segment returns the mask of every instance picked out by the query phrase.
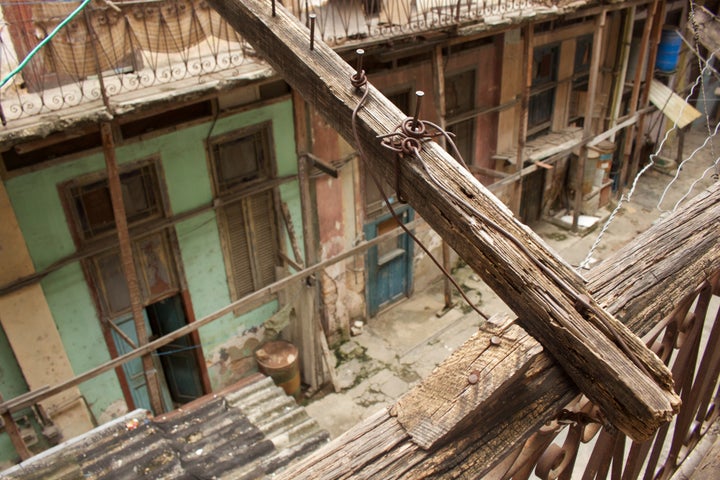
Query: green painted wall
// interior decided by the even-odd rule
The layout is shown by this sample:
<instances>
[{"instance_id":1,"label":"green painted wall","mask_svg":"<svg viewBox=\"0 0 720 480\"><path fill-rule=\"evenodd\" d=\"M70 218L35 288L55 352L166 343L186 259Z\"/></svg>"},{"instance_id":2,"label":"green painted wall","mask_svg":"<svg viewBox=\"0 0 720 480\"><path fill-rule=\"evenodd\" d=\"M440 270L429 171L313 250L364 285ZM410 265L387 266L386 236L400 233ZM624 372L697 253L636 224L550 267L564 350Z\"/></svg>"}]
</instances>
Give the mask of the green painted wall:
<instances>
[{"instance_id":1,"label":"green painted wall","mask_svg":"<svg viewBox=\"0 0 720 480\"><path fill-rule=\"evenodd\" d=\"M24 379L20 368L16 361L2 326L0 326L0 392L4 399L12 398L28 391L27 385ZM8 466L16 460L17 455L8 435L4 431L0 435L0 470Z\"/></svg>"},{"instance_id":2,"label":"green painted wall","mask_svg":"<svg viewBox=\"0 0 720 480\"><path fill-rule=\"evenodd\" d=\"M296 174L296 163L291 100L286 100L265 106L142 141L119 146L115 151L120 165L155 156L160 158L171 212L177 214L212 202L211 181L204 145L206 138L272 120L278 176ZM35 266L39 270L76 250L60 199L59 184L83 175L105 169L103 157L97 153L7 180L6 187ZM79 264L75 263L50 274L41 283L74 371L81 373L109 359L93 300ZM177 224L176 230L184 270L196 317L200 319L228 304L230 300L215 211L209 211ZM218 347L231 336L240 334L261 324L277 309L275 301L238 318L231 314L201 329L200 334L207 362L216 357ZM104 411L123 396L114 372L109 372L79 386L96 417L101 418ZM297 181L280 187L281 197L290 208L299 242L302 247L299 195ZM223 385L213 380L214 388Z\"/></svg>"}]
</instances>

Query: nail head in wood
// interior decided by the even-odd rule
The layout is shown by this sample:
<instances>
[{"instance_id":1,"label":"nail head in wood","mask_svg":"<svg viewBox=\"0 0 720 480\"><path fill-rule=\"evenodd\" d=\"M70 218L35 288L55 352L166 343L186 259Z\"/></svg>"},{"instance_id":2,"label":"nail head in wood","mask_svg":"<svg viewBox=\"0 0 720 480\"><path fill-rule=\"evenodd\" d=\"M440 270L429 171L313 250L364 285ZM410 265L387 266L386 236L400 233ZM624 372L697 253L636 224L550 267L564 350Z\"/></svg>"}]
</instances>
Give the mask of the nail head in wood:
<instances>
[{"instance_id":1,"label":"nail head in wood","mask_svg":"<svg viewBox=\"0 0 720 480\"><path fill-rule=\"evenodd\" d=\"M314 34L315 28L316 14L311 14L309 15L310 23L310 50L314 50Z\"/></svg>"},{"instance_id":2,"label":"nail head in wood","mask_svg":"<svg viewBox=\"0 0 720 480\"><path fill-rule=\"evenodd\" d=\"M416 96L416 106L412 126L413 130L417 130L419 126L418 125L418 121L422 100L424 96L424 92L419 90L415 92Z\"/></svg>"},{"instance_id":3,"label":"nail head in wood","mask_svg":"<svg viewBox=\"0 0 720 480\"><path fill-rule=\"evenodd\" d=\"M357 75L360 75L362 71L364 51L363 49L358 49L356 50L357 58L357 66L356 71Z\"/></svg>"}]
</instances>

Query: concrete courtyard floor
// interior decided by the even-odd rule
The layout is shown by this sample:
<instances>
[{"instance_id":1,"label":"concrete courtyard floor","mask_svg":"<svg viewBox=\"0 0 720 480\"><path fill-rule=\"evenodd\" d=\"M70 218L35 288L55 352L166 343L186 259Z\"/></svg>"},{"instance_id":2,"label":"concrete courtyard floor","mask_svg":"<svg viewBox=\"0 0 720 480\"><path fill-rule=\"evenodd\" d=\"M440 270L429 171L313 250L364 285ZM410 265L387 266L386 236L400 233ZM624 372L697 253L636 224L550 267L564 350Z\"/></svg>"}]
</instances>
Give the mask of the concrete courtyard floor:
<instances>
[{"instance_id":1,"label":"concrete courtyard floor","mask_svg":"<svg viewBox=\"0 0 720 480\"><path fill-rule=\"evenodd\" d=\"M336 371L342 386L342 392L332 393L326 389L307 399L306 410L334 438L375 412L392 404L403 394L429 374L474 332L482 320L455 292L453 297L454 307L442 315L436 314L444 308L442 277L438 276L437 281L422 291L418 291L369 320L360 335L355 336L340 346ZM674 177L676 170L662 171L651 168L641 177L631 201L623 205L595 251L589 268L648 228L664 214L657 207L662 193ZM672 209L676 202L688 191L695 180L702 177L692 190L690 198L716 181L713 170L706 171L718 158L707 146L684 165L660 206L664 209ZM602 225L582 237L543 220L530 226L543 240L573 267L577 267L587 255ZM507 306L467 267L459 266L452 274L486 315L506 312L511 313ZM703 143L708 131L703 127L690 131L686 138L685 157ZM675 156L672 151L667 156Z\"/></svg>"}]
</instances>

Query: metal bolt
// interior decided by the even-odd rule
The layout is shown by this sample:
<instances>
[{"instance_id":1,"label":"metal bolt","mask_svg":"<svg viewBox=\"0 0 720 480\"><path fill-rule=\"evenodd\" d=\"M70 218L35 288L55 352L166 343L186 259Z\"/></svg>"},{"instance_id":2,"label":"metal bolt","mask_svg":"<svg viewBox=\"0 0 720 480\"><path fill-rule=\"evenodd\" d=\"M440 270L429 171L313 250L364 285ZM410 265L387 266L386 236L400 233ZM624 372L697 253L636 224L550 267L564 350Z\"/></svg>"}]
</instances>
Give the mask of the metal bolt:
<instances>
[{"instance_id":1,"label":"metal bolt","mask_svg":"<svg viewBox=\"0 0 720 480\"><path fill-rule=\"evenodd\" d=\"M360 75L362 71L363 60L364 50L362 49L358 49L356 50L357 58L357 66L356 71L357 75Z\"/></svg>"},{"instance_id":2,"label":"metal bolt","mask_svg":"<svg viewBox=\"0 0 720 480\"><path fill-rule=\"evenodd\" d=\"M310 50L314 50L314 36L315 26L316 14L311 14L309 15L310 21Z\"/></svg>"},{"instance_id":3,"label":"metal bolt","mask_svg":"<svg viewBox=\"0 0 720 480\"><path fill-rule=\"evenodd\" d=\"M499 337L495 336L493 336L492 338L491 336L490 342L492 345L497 346L501 344L501 340Z\"/></svg>"},{"instance_id":4,"label":"metal bolt","mask_svg":"<svg viewBox=\"0 0 720 480\"><path fill-rule=\"evenodd\" d=\"M415 113L413 119L412 129L417 131L419 127L418 122L419 115L423 96L424 96L424 92L422 91L417 91L415 92L416 96L416 104Z\"/></svg>"},{"instance_id":5,"label":"metal bolt","mask_svg":"<svg viewBox=\"0 0 720 480\"><path fill-rule=\"evenodd\" d=\"M476 384L479 380L480 376L480 372L477 370L473 370L468 376L468 383L472 385Z\"/></svg>"}]
</instances>

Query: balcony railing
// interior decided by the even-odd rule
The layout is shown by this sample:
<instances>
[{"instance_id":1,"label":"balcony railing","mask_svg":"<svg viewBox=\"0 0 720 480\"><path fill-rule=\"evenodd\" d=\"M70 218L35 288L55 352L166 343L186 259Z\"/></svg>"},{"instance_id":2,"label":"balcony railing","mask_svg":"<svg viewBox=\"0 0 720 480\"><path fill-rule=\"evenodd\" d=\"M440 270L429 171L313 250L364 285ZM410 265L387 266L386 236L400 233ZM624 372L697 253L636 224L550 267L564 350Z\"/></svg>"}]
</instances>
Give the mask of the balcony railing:
<instances>
[{"instance_id":1,"label":"balcony railing","mask_svg":"<svg viewBox=\"0 0 720 480\"><path fill-rule=\"evenodd\" d=\"M213 10L202 0L98 0L91 3L52 38L0 92L0 119L5 126L14 121L54 112L95 102L110 108L113 97L184 81L200 83L210 78L236 77L259 63L251 47ZM303 22L307 22L310 12L316 15L317 36L333 47L352 45L385 38L409 35L474 22L497 23L543 7L537 0L329 0L286 0L287 7ZM62 1L33 3L17 0L4 4L0 38L0 78L4 78L80 4Z\"/></svg>"}]
</instances>

